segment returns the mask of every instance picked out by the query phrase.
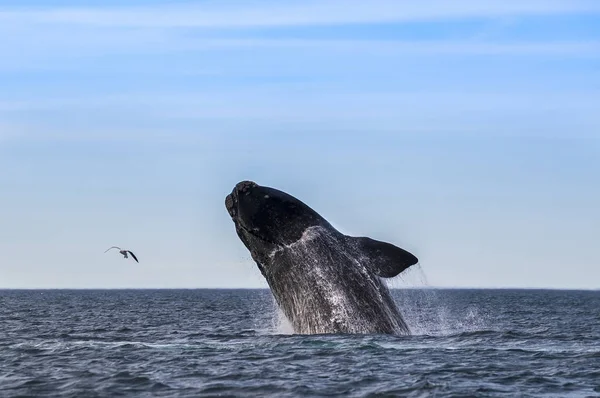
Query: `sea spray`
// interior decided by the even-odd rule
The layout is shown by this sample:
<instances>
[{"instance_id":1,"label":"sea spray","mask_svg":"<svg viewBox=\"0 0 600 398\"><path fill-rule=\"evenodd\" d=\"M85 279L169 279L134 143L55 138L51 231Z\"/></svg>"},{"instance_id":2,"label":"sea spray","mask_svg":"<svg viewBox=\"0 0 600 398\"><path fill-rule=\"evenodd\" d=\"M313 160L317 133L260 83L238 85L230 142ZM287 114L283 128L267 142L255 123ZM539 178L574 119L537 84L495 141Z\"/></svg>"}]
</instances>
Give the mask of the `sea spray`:
<instances>
[{"instance_id":1,"label":"sea spray","mask_svg":"<svg viewBox=\"0 0 600 398\"><path fill-rule=\"evenodd\" d=\"M456 305L458 303L449 303L447 295L430 286L425 273L421 265L417 264L407 270L398 277L388 281L388 285L392 291L403 315L413 334L418 335L434 335L441 336L486 329L487 319L485 315L481 313L477 303L470 303L466 306Z\"/></svg>"}]
</instances>

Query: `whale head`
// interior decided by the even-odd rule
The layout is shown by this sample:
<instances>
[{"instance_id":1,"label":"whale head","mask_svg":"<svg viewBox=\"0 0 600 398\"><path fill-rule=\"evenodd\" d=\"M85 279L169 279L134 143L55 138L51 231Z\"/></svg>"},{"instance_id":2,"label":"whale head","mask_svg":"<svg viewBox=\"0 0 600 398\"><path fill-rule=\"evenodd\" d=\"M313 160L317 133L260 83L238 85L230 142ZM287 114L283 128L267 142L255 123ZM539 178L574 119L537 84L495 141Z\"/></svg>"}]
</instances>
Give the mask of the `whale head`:
<instances>
[{"instance_id":1,"label":"whale head","mask_svg":"<svg viewBox=\"0 0 600 398\"><path fill-rule=\"evenodd\" d=\"M227 210L235 224L237 234L248 249L255 261L265 263L267 255L279 247L290 245L301 239L307 229L316 226L331 226L320 215L301 201L286 193L276 189L259 185L251 181L242 181L237 184L225 200Z\"/></svg>"}]
</instances>

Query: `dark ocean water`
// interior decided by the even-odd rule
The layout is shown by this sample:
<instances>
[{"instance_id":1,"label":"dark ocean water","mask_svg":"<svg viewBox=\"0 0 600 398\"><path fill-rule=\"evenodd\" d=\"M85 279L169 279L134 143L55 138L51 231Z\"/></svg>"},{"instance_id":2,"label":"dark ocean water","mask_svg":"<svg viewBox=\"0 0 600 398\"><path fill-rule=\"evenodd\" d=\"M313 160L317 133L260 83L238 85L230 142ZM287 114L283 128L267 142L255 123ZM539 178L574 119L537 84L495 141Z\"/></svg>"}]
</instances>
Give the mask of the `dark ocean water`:
<instances>
[{"instance_id":1,"label":"dark ocean water","mask_svg":"<svg viewBox=\"0 0 600 398\"><path fill-rule=\"evenodd\" d=\"M600 291L482 290L403 290L393 292L414 334L403 337L372 335L289 335L285 324L280 324L269 290L151 290L39 291L0 291L0 396L88 397L143 396L178 397L218 396L388 396L435 397L498 396L600 397Z\"/></svg>"}]
</instances>

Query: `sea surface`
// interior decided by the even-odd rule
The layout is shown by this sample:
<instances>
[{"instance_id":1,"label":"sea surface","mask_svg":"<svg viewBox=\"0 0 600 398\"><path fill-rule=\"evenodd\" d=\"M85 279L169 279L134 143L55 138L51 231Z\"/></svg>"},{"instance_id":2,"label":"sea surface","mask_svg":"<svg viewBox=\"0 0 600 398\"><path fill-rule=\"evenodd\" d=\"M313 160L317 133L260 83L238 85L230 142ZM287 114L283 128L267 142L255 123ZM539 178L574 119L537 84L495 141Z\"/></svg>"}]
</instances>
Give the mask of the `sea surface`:
<instances>
[{"instance_id":1,"label":"sea surface","mask_svg":"<svg viewBox=\"0 0 600 398\"><path fill-rule=\"evenodd\" d=\"M392 291L413 333L411 336L361 335L293 335L277 310L269 290L0 290L0 397L32 396L49 397L95 397L312 396L374 397L379 396L436 397L528 397L600 397L600 291L496 290L453 290L410 289Z\"/></svg>"}]
</instances>

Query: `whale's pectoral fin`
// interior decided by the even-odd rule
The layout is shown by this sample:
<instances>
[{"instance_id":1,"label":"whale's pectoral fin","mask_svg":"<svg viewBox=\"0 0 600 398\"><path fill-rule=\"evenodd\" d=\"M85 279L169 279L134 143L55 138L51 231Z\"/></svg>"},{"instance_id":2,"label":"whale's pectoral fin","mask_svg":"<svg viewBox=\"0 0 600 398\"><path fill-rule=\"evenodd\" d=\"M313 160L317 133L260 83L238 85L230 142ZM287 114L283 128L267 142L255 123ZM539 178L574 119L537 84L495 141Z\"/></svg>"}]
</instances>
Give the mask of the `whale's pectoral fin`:
<instances>
[{"instance_id":1,"label":"whale's pectoral fin","mask_svg":"<svg viewBox=\"0 0 600 398\"><path fill-rule=\"evenodd\" d=\"M357 237L355 238L350 238L361 251L363 255L369 259L365 265L370 268L372 272L381 277L386 278L391 278L396 276L409 267L417 263L419 259L409 252L391 244L379 241L366 237Z\"/></svg>"}]
</instances>

